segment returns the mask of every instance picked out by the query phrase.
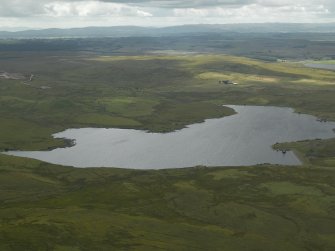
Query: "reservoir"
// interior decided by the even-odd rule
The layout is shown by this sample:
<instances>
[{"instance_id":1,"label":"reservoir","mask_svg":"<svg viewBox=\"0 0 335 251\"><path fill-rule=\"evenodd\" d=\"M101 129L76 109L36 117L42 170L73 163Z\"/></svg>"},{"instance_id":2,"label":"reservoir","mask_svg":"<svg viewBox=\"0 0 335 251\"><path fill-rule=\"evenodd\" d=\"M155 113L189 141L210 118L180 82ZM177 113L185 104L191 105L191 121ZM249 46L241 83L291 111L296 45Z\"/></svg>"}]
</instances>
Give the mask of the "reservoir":
<instances>
[{"instance_id":1,"label":"reservoir","mask_svg":"<svg viewBox=\"0 0 335 251\"><path fill-rule=\"evenodd\" d=\"M335 70L335 64L331 64L319 63L308 63L304 65L311 68L323 69L330 70Z\"/></svg>"},{"instance_id":2,"label":"reservoir","mask_svg":"<svg viewBox=\"0 0 335 251\"><path fill-rule=\"evenodd\" d=\"M278 142L290 142L311 139L325 139L334 137L335 122L320 122L314 116L295 113L292 108L252 106L242 106L230 105L237 113L231 116L217 119L209 119L202 123L190 125L183 129L168 133L152 133L140 130L110 128L112 129L92 128L70 129L53 135L54 137L72 139L76 140L76 145L72 147L55 149L51 151L12 151L5 154L33 158L51 163L77 167L113 167L139 169L157 169L190 167L199 165L212 166L246 166L264 163L291 165L297 165L301 164L293 152L282 153L272 149L272 145Z\"/></svg>"}]
</instances>

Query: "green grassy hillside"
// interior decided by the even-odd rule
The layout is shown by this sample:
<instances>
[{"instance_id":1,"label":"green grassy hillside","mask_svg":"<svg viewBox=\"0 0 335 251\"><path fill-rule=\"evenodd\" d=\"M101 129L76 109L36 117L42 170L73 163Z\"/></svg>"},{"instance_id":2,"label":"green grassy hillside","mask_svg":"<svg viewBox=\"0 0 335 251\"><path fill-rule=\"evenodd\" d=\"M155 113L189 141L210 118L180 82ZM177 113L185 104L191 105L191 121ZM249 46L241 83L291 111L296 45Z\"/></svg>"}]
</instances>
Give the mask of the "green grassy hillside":
<instances>
[{"instance_id":1,"label":"green grassy hillside","mask_svg":"<svg viewBox=\"0 0 335 251\"><path fill-rule=\"evenodd\" d=\"M115 56L111 57L90 55L85 56L56 54L22 54L18 59L13 52L13 57L0 62L0 69L25 75L27 80L0 79L0 106L1 124L0 136L1 140L0 149L44 149L61 145L62 143L51 138L50 134L72 127L98 126L147 129L153 131L169 131L181 128L188 124L201 121L207 118L218 117L234 113L229 109L220 107L225 104L242 104L288 106L294 108L298 111L335 120L334 112L331 108L335 106L334 91L335 72L307 68L293 63L270 63L238 57L209 55L181 56ZM227 79L234 81L239 85L227 86L218 82ZM29 82L28 77L34 73L33 81Z\"/></svg>"},{"instance_id":2,"label":"green grassy hillside","mask_svg":"<svg viewBox=\"0 0 335 251\"><path fill-rule=\"evenodd\" d=\"M0 156L1 200L0 250L279 250L333 250L335 235L335 189L334 185L335 173L334 168L312 167L297 168L280 166L263 166L234 168L212 168L198 167L186 169L155 171L143 171L112 169L77 169L57 166L36 161Z\"/></svg>"},{"instance_id":3,"label":"green grassy hillside","mask_svg":"<svg viewBox=\"0 0 335 251\"><path fill-rule=\"evenodd\" d=\"M305 161L302 167L292 167L263 165L237 168L221 167L197 167L173 170L147 171L125 170L112 168L80 169L53 165L33 160L0 155L0 250L191 250L321 250L335 250L335 140L316 140L282 144L274 147L292 149ZM0 60L0 69L7 72L24 74L27 80L0 79L0 149L18 149L27 150L46 149L66 145L65 141L52 139L51 134L72 127L114 127L144 129L157 132L172 131L205 119L232 115L234 111L221 105L230 104L269 105L292 107L298 111L335 121L335 72L308 68L298 64L288 63L271 63L245 58L222 55L152 56L113 56L27 53L6 55L6 60ZM239 84L225 85L218 82L229 79ZM33 80L28 81L31 74L35 74Z\"/></svg>"}]
</instances>

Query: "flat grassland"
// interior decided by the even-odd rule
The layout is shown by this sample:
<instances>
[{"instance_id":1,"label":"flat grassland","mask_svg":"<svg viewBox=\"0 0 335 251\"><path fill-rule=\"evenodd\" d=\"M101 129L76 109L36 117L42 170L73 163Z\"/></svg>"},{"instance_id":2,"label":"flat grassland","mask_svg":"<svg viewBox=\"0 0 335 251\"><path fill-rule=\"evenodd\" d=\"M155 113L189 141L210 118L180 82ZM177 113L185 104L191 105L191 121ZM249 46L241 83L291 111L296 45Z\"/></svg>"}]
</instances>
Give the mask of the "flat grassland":
<instances>
[{"instance_id":1,"label":"flat grassland","mask_svg":"<svg viewBox=\"0 0 335 251\"><path fill-rule=\"evenodd\" d=\"M279 250L335 250L335 140L315 140L281 144L274 147L292 149L305 161L302 167L294 167L263 165L237 168L221 167L199 167L154 171L125 170L113 168L79 169L48 164L33 160L0 155L0 250ZM235 112L221 106L225 104L263 105L292 107L298 112L309 113L321 118L335 121L335 71L311 69L295 63L264 62L247 58L223 55L153 55L131 56L103 56L90 53L84 54L56 53L2 52L0 56L0 71L25 75L25 79L0 79L0 150L15 149L26 150L49 149L67 145L65 141L53 139L51 134L73 127L113 127L142 129L158 132L169 132L208 118L228 116ZM234 85L222 84L221 80L228 80L238 83Z\"/></svg>"}]
</instances>

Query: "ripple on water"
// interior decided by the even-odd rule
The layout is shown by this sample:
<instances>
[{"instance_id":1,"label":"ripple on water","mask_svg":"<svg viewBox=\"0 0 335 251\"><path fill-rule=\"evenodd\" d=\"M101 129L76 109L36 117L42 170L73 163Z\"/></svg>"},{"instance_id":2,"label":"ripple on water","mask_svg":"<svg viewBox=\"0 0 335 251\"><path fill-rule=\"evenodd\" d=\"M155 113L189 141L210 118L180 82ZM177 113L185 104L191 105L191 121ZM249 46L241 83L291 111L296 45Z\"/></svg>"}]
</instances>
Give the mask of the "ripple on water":
<instances>
[{"instance_id":1,"label":"ripple on water","mask_svg":"<svg viewBox=\"0 0 335 251\"><path fill-rule=\"evenodd\" d=\"M239 106L231 105L238 114L218 119L209 119L202 123L190 125L184 129L169 133L151 133L139 130L113 128L109 129L93 128L71 129L55 134L53 137L75 139L77 144L73 147L56 149L49 151L18 151L6 152L11 155L33 158L52 163L77 167L113 167L143 169L179 168L199 165L214 166L241 166L265 163L291 165L299 165L301 161L291 152L283 153L272 150L272 145L278 142L288 142L318 138L323 139L335 137L333 130L335 123L331 122L321 123L314 116L294 113L292 108L252 106Z\"/></svg>"}]
</instances>

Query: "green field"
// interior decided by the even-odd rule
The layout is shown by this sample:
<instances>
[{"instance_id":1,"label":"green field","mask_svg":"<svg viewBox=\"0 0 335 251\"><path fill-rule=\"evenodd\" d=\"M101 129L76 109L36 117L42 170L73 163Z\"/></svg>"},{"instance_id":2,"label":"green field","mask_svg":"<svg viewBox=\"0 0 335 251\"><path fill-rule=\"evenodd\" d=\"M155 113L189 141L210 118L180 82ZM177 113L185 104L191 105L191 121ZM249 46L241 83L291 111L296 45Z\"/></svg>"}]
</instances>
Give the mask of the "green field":
<instances>
[{"instance_id":1,"label":"green field","mask_svg":"<svg viewBox=\"0 0 335 251\"><path fill-rule=\"evenodd\" d=\"M304 167L298 168L278 166L266 166L231 168L210 168L200 167L188 169L153 171L138 171L114 169L78 169L56 166L35 161L2 156L0 160L1 182L1 225L0 250L279 250L333 250L335 237L334 233L335 219L334 215L335 193L334 183L335 173L333 169L321 167Z\"/></svg>"},{"instance_id":2,"label":"green field","mask_svg":"<svg viewBox=\"0 0 335 251\"><path fill-rule=\"evenodd\" d=\"M323 64L330 65L331 63L331 65L335 64L335 60L317 60L313 61L307 61L307 63L312 63Z\"/></svg>"},{"instance_id":3,"label":"green field","mask_svg":"<svg viewBox=\"0 0 335 251\"><path fill-rule=\"evenodd\" d=\"M302 167L292 167L263 165L237 168L221 167L196 167L176 170L146 171L126 170L110 168L78 169L53 165L33 160L0 155L0 250L308 250L335 250L335 139L285 143L274 147L293 149L304 162ZM222 106L226 104L243 104L293 107L297 112L302 112L335 121L335 72L324 70L306 68L300 64L292 63L267 62L236 56L206 54L196 55L162 55L114 56L85 53L45 52L41 53L23 52L3 52L0 56L0 69L7 72L24 74L28 78L32 73L36 77L30 82L26 80L0 79L0 149L40 150L63 146L69 142L52 139L52 134L68 128L85 127L111 127L143 129L156 132L168 132L205 119L232 115L234 111ZM227 79L234 81L238 85L225 85L218 82Z\"/></svg>"}]
</instances>

